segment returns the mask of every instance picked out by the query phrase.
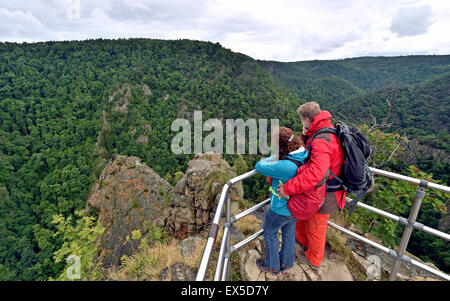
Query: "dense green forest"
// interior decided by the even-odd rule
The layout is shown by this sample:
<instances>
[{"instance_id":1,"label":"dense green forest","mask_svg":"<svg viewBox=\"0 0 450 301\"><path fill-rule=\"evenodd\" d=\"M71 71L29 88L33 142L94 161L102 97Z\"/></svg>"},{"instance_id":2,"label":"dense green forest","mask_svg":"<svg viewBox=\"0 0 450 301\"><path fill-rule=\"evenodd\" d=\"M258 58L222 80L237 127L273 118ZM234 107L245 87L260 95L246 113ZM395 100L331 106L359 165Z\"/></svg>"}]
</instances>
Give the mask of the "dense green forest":
<instances>
[{"instance_id":1,"label":"dense green forest","mask_svg":"<svg viewBox=\"0 0 450 301\"><path fill-rule=\"evenodd\" d=\"M404 106L395 114L396 130L405 130L407 135L420 138L425 134L433 139L433 147L448 147L448 76L442 75L450 69L449 56L427 56L423 57L349 60L350 65L340 65L343 61L292 63L294 72L289 76L274 62L262 62L224 48L217 43L184 40L170 41L142 39L99 40L28 43L0 43L0 280L44 280L59 275L65 265L54 260L54 254L62 247L62 240L54 235L57 230L52 220L54 215L76 218L75 211L84 208L90 189L111 156L117 154L136 156L174 185L176 172L184 172L193 154L174 155L170 150L170 143L175 133L170 130L172 121L178 117L192 120L193 110L203 110L203 120L210 118L226 119L279 118L281 124L300 132L301 125L295 110L305 101L315 99L331 111L333 101L343 104L373 102L373 113L383 115L384 110L376 111L386 92ZM244 185L245 197L251 202L263 199L268 192L264 177L254 177ZM224 155L239 172L251 169L260 157L255 155ZM450 255L445 245L438 245L429 258L448 272L450 265ZM407 106L409 98L430 103L426 112L410 110ZM382 167L409 173L408 167L397 159ZM437 106L446 111L445 119L436 116L433 110ZM433 211L427 207L433 216L433 224L445 211ZM433 118L432 123L417 126L426 117ZM425 172L431 172L437 165L426 166L423 162ZM438 205L445 201L444 196L438 196ZM380 196L372 195L372 203L376 203ZM362 79L360 70L370 70ZM419 243L415 248L419 251L426 247ZM417 65L408 59L417 59L422 63ZM381 221L374 231L386 225Z\"/></svg>"},{"instance_id":2,"label":"dense green forest","mask_svg":"<svg viewBox=\"0 0 450 301\"><path fill-rule=\"evenodd\" d=\"M0 165L0 234L2 241L0 248L0 274L2 279L46 279L62 269L52 261L53 252L62 244L53 237L55 226L50 223L54 214L73 215L76 210L84 207L90 188L113 153L137 156L162 176L169 179L178 171L184 172L191 155L174 155L170 150L170 141L175 134L170 131L172 121L178 117L191 118L194 109L202 109L204 121L209 118L272 118L274 112L287 117L283 122L296 120L295 109L300 103L293 94L249 57L226 50L218 44L188 41L141 40L96 40L80 42L52 42L29 44L0 43ZM149 143L136 143L136 139L143 133L148 135ZM122 102L127 102L126 110L120 109ZM144 84L149 90L142 89Z\"/></svg>"},{"instance_id":3,"label":"dense green forest","mask_svg":"<svg viewBox=\"0 0 450 301\"><path fill-rule=\"evenodd\" d=\"M404 133L411 138L420 138L423 142L435 147L442 149L450 153L450 134L448 125L450 124L450 108L448 105L450 102L450 73L448 73L420 84L411 86L403 86L379 89L373 92L347 99L332 107L336 111L345 112L351 118L362 118L365 120L370 120L370 114L374 115L378 120L381 120L390 113L391 130L400 133ZM386 100L388 100L391 106L389 106ZM356 102L358 106L354 105Z\"/></svg>"},{"instance_id":4,"label":"dense green forest","mask_svg":"<svg viewBox=\"0 0 450 301\"><path fill-rule=\"evenodd\" d=\"M450 72L450 55L441 55L439 56L413 56L391 57L366 57L337 60L309 61L287 63L268 61L258 61L264 68L278 77L282 78L320 80L329 77L337 77L347 81L356 88L365 91L389 87L418 84L435 76Z\"/></svg>"}]
</instances>

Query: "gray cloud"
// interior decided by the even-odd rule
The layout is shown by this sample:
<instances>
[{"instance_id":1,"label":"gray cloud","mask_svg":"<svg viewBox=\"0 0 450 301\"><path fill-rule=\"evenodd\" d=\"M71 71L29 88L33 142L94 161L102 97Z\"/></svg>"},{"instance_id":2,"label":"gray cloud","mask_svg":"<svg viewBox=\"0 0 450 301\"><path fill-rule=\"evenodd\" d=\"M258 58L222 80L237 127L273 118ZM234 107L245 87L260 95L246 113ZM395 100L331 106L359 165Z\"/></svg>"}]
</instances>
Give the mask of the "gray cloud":
<instances>
[{"instance_id":1,"label":"gray cloud","mask_svg":"<svg viewBox=\"0 0 450 301\"><path fill-rule=\"evenodd\" d=\"M122 0L109 0L105 11L111 18L119 20L135 20L150 21L173 22L181 24L187 21L192 21L197 19L204 15L208 2L201 0L160 1L156 0L146 1L131 1L133 2ZM102 9L104 7L98 7Z\"/></svg>"},{"instance_id":2,"label":"gray cloud","mask_svg":"<svg viewBox=\"0 0 450 301\"><path fill-rule=\"evenodd\" d=\"M307 59L318 59L354 57L360 54L393 52L401 54L409 54L417 52L432 52L437 48L441 54L448 52L449 38L435 31L437 26L445 27L448 22L442 12L450 5L438 4L426 0L370 1L370 12L363 1L347 0L288 0L278 1L262 0L108 0L32 0L22 1L0 0L0 41L15 41L81 40L92 38L129 38L134 37L164 39L178 39L182 38L218 42L236 52L241 52L258 59L267 59L289 61ZM406 46L401 36L418 36ZM73 18L73 8L78 4L79 17Z\"/></svg>"},{"instance_id":3,"label":"gray cloud","mask_svg":"<svg viewBox=\"0 0 450 301\"><path fill-rule=\"evenodd\" d=\"M347 43L360 39L361 35L357 33L348 32L346 33L338 33L331 35L317 35L313 33L302 32L299 36L295 45L294 49L300 50L299 49L311 51L311 52L320 54L329 52L337 48L344 47Z\"/></svg>"},{"instance_id":4,"label":"gray cloud","mask_svg":"<svg viewBox=\"0 0 450 301\"><path fill-rule=\"evenodd\" d=\"M420 35L426 33L428 29L432 23L432 18L433 14L432 9L430 5L402 8L398 10L392 19L390 29L390 31L396 34L401 37L404 36L411 36Z\"/></svg>"},{"instance_id":5,"label":"gray cloud","mask_svg":"<svg viewBox=\"0 0 450 301\"><path fill-rule=\"evenodd\" d=\"M47 36L45 26L35 17L31 13L20 10L9 10L4 8L0 8L0 36L7 36L11 37L18 36L29 38L33 38L37 32L43 33L43 36Z\"/></svg>"},{"instance_id":6,"label":"gray cloud","mask_svg":"<svg viewBox=\"0 0 450 301\"><path fill-rule=\"evenodd\" d=\"M99 0L95 1L79 0L30 0L26 2L20 2L0 0L0 40L24 40L31 41L92 38L99 37L112 38L136 36L164 38L164 34L174 31L196 30L205 26L199 21L204 17L208 2L203 0L180 0L176 1L138 0L132 2L123 0Z\"/></svg>"}]
</instances>

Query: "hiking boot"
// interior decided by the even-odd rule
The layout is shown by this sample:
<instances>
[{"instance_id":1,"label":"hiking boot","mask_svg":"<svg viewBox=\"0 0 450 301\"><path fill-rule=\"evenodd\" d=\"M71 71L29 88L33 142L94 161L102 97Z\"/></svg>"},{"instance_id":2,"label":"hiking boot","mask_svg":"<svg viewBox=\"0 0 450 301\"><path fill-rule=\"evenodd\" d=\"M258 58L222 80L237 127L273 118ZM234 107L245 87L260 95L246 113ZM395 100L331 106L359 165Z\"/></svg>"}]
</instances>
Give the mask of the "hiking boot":
<instances>
[{"instance_id":1,"label":"hiking boot","mask_svg":"<svg viewBox=\"0 0 450 301\"><path fill-rule=\"evenodd\" d=\"M308 266L315 271L318 271L319 267L320 266L316 266L309 262L309 261L306 257L304 252L303 252L299 254L298 253L298 257L296 253L296 259L302 264L304 264Z\"/></svg>"},{"instance_id":2,"label":"hiking boot","mask_svg":"<svg viewBox=\"0 0 450 301\"><path fill-rule=\"evenodd\" d=\"M280 269L280 273L282 274L285 274L290 268L284 265L282 265Z\"/></svg>"},{"instance_id":3,"label":"hiking boot","mask_svg":"<svg viewBox=\"0 0 450 301\"><path fill-rule=\"evenodd\" d=\"M272 270L265 264L265 260L260 258L256 260L256 264L261 271L267 272L274 276L278 276L280 275L280 271L276 271Z\"/></svg>"}]
</instances>

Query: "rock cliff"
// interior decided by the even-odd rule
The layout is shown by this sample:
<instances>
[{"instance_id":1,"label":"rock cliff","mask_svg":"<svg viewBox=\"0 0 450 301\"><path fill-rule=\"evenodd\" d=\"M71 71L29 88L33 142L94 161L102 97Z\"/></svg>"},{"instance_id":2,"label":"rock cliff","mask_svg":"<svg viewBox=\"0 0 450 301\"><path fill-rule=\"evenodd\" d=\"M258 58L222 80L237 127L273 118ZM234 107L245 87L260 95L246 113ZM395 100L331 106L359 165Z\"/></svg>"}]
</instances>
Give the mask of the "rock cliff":
<instances>
[{"instance_id":1,"label":"rock cliff","mask_svg":"<svg viewBox=\"0 0 450 301\"><path fill-rule=\"evenodd\" d=\"M179 239L183 239L208 229L216 207L224 184L236 175L232 168L220 155L214 154L197 155L188 163L188 167L184 176L175 186L173 195L170 206L167 228L170 233ZM243 190L242 183L233 186L231 193L232 208L235 211L243 197Z\"/></svg>"},{"instance_id":2,"label":"rock cliff","mask_svg":"<svg viewBox=\"0 0 450 301\"><path fill-rule=\"evenodd\" d=\"M115 156L107 165L102 172L97 183L93 188L92 193L86 205L86 210L96 212L100 223L105 227L105 232L99 237L100 259L104 267L118 264L120 259L124 255L131 255L136 249L139 244L131 239L132 231L139 230L144 236L147 231L149 223L155 223L160 226L164 225L164 219L167 215L167 203L170 197L172 188L168 182L163 179L148 166L141 164L141 160L137 157Z\"/></svg>"}]
</instances>

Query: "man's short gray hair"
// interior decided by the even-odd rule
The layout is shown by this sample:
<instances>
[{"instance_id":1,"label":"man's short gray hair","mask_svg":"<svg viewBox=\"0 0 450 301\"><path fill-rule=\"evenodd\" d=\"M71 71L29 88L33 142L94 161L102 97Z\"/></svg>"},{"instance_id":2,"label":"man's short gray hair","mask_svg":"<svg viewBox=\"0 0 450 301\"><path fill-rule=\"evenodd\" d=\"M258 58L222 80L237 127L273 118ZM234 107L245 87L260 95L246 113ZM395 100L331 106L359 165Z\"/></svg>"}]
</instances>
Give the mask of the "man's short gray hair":
<instances>
[{"instance_id":1,"label":"man's short gray hair","mask_svg":"<svg viewBox=\"0 0 450 301\"><path fill-rule=\"evenodd\" d=\"M310 101L312 102L308 102L302 105L298 108L297 112L301 118L305 119L307 118L311 120L318 114L322 111L321 110L319 104L314 101Z\"/></svg>"}]
</instances>

